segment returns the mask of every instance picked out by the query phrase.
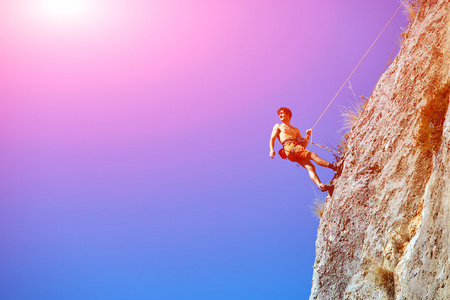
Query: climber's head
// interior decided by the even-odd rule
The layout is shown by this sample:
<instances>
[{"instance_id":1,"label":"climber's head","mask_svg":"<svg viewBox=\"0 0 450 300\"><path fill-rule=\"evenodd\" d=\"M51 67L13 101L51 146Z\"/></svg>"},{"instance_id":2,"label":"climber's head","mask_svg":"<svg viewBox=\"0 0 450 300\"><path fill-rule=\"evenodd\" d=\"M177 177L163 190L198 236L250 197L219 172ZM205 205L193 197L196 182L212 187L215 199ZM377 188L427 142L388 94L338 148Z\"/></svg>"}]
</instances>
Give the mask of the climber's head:
<instances>
[{"instance_id":1,"label":"climber's head","mask_svg":"<svg viewBox=\"0 0 450 300\"><path fill-rule=\"evenodd\" d=\"M278 109L277 112L279 116L281 121L283 121L283 119L286 115L289 119L289 122L292 117L292 113L290 109L286 107L282 107Z\"/></svg>"}]
</instances>

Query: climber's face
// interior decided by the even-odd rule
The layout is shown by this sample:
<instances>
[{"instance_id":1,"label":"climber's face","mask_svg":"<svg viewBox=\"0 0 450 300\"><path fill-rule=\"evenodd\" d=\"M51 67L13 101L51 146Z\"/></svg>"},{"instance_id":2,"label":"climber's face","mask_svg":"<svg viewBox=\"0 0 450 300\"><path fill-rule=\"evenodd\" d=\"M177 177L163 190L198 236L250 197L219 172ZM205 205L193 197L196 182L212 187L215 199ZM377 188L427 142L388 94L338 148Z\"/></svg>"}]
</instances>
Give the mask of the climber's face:
<instances>
[{"instance_id":1,"label":"climber's face","mask_svg":"<svg viewBox=\"0 0 450 300\"><path fill-rule=\"evenodd\" d=\"M286 114L284 110L280 110L279 113L279 117L282 122L288 122L290 119L288 114Z\"/></svg>"}]
</instances>

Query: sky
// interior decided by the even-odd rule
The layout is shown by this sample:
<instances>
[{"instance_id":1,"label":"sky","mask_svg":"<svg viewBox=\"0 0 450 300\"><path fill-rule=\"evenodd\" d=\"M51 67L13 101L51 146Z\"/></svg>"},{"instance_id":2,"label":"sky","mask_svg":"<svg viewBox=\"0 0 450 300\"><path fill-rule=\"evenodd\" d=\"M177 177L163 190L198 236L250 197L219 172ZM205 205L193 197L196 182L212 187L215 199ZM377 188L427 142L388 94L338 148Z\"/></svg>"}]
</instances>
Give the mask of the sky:
<instances>
[{"instance_id":1,"label":"sky","mask_svg":"<svg viewBox=\"0 0 450 300\"><path fill-rule=\"evenodd\" d=\"M279 122L276 110L285 105L293 111L292 123L304 134L316 121L400 4L399 0L319 0L313 1L237 0L217 1L195 0L2 0L0 6L0 253L0 298L7 300L77 300L81 299L136 300L272 300L308 299L311 288L318 221L311 208L316 199L324 199L303 168L277 157L269 158L269 139L274 124ZM407 21L402 8L350 80L352 89L348 83L313 130L313 140L322 145L338 145L343 134L342 107L353 105L361 95L369 96L393 50ZM325 184L334 177L332 170L317 167L319 176ZM313 145L309 150L330 162L333 154Z\"/></svg>"}]
</instances>

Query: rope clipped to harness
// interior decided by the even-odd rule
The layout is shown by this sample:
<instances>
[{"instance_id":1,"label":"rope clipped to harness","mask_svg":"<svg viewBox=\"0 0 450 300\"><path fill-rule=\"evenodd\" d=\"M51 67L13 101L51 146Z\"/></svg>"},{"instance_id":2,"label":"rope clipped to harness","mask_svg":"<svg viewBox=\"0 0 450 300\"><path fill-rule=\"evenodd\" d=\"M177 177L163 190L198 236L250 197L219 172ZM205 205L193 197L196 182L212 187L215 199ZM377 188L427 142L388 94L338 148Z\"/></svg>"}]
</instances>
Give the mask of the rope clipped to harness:
<instances>
[{"instance_id":1,"label":"rope clipped to harness","mask_svg":"<svg viewBox=\"0 0 450 300\"><path fill-rule=\"evenodd\" d=\"M359 66L365 58L374 45L378 40L381 35L385 30L390 23L403 5L403 3L400 4L400 5L387 23L379 34L366 52L348 77L342 85L338 91L325 109L311 129L315 129L314 128L328 109L332 103L336 98L346 84Z\"/></svg>"},{"instance_id":2,"label":"rope clipped to harness","mask_svg":"<svg viewBox=\"0 0 450 300\"><path fill-rule=\"evenodd\" d=\"M316 128L315 127L328 109L334 101L343 88L350 79L351 77L362 62L365 58L374 45L378 40L387 27L396 15L400 9L403 5L402 1L400 5L395 12L389 20L376 38L369 48L360 60L356 66L337 92L323 112L317 120L315 124L313 125L312 129ZM322 148L325 148L322 146L320 146L312 142L312 133L311 135L311 140L310 138L311 144L312 144L316 145ZM334 151L330 151L328 148L328 151L332 152Z\"/></svg>"}]
</instances>

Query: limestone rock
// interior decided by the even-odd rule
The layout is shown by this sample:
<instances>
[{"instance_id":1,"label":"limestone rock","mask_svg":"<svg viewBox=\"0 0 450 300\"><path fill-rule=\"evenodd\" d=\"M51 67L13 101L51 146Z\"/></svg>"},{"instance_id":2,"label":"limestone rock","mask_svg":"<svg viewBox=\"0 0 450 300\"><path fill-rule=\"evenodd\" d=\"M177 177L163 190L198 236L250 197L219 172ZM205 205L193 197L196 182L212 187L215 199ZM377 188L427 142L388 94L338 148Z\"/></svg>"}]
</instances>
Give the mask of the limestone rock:
<instances>
[{"instance_id":1,"label":"limestone rock","mask_svg":"<svg viewBox=\"0 0 450 300\"><path fill-rule=\"evenodd\" d=\"M358 120L350 132L339 170L334 180L335 188L333 195L327 198L324 212L319 225L316 244L316 258L310 299L431 299L450 299L450 111L447 107L440 147L430 155L421 150L417 144L417 136L421 122L421 111L439 89L450 85L450 0L422 0L419 12L405 34L406 38L397 57L380 79Z\"/></svg>"}]
</instances>

